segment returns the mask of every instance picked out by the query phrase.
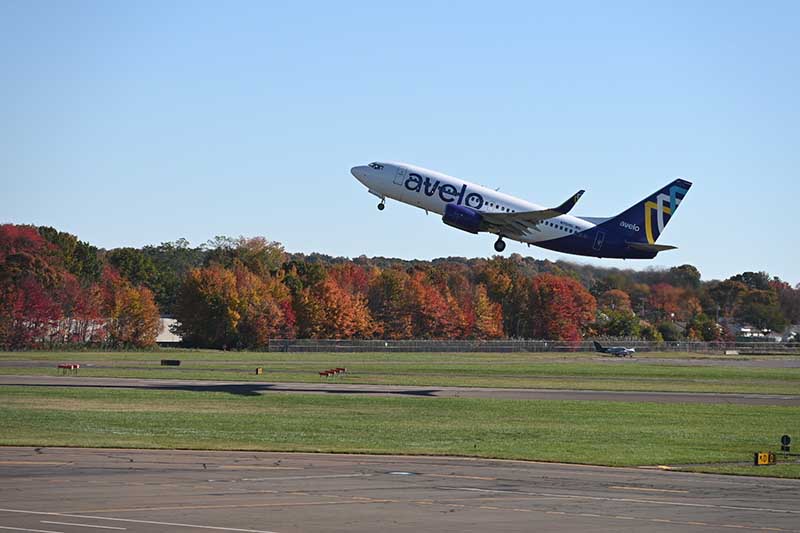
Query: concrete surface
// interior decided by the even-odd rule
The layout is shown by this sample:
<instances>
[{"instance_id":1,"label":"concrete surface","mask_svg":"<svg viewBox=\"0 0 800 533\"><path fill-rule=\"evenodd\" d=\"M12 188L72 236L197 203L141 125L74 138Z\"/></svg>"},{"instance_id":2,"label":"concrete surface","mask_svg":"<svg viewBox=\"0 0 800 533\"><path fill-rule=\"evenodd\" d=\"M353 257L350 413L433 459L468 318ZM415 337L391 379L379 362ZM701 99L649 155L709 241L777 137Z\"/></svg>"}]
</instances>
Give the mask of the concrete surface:
<instances>
[{"instance_id":1,"label":"concrete surface","mask_svg":"<svg viewBox=\"0 0 800 533\"><path fill-rule=\"evenodd\" d=\"M228 531L253 532L534 531L800 531L800 480L790 480L694 474L656 470L457 458L239 452L160 451L107 449L22 448L0 448L0 531L59 532L91 532Z\"/></svg>"}]
</instances>

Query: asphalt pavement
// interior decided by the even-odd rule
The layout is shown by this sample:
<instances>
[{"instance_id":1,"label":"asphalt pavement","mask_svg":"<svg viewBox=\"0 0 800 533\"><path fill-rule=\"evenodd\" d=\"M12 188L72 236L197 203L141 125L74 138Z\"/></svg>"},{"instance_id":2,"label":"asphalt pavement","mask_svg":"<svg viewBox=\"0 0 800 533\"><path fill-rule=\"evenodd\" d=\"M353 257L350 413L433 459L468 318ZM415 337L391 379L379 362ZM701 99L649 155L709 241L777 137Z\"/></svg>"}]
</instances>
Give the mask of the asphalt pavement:
<instances>
[{"instance_id":1,"label":"asphalt pavement","mask_svg":"<svg viewBox=\"0 0 800 533\"><path fill-rule=\"evenodd\" d=\"M444 457L435 457L104 449L30 448L0 448L0 530L61 533L111 531L145 532L170 531L238 531L247 533L417 531L667 531L800 531L800 480L791 480L695 474L648 468L621 468Z\"/></svg>"}]
</instances>

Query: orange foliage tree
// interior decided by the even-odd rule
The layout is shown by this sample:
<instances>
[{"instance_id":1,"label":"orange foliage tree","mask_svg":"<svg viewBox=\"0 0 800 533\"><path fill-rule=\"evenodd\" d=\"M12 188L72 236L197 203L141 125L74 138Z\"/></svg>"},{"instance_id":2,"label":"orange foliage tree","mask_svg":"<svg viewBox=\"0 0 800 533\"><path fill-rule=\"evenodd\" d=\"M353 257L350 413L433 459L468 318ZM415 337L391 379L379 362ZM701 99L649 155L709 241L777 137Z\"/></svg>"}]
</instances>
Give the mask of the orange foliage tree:
<instances>
[{"instance_id":1,"label":"orange foliage tree","mask_svg":"<svg viewBox=\"0 0 800 533\"><path fill-rule=\"evenodd\" d=\"M371 338L378 330L368 308L366 298L360 294L352 294L343 289L333 277L328 277L309 288L302 290L298 300L298 316L303 335L312 338L329 338L333 339L352 338Z\"/></svg>"},{"instance_id":2,"label":"orange foliage tree","mask_svg":"<svg viewBox=\"0 0 800 533\"><path fill-rule=\"evenodd\" d=\"M235 266L233 270L227 269L216 263L208 267L190 270L179 294L176 305L176 319L181 323L178 329L188 344L221 348L252 348L264 346L270 338L292 336L293 315L287 315L288 291L266 273L265 277L257 275L242 265Z\"/></svg>"},{"instance_id":3,"label":"orange foliage tree","mask_svg":"<svg viewBox=\"0 0 800 533\"><path fill-rule=\"evenodd\" d=\"M478 284L475 288L473 301L474 321L472 337L480 339L495 339L503 337L503 329L502 310L499 303L493 302L489 299L486 288L483 284Z\"/></svg>"},{"instance_id":4,"label":"orange foliage tree","mask_svg":"<svg viewBox=\"0 0 800 533\"><path fill-rule=\"evenodd\" d=\"M603 293L598 300L598 305L601 309L604 308L614 311L627 312L631 312L631 299L627 292L620 289L611 289Z\"/></svg>"},{"instance_id":5,"label":"orange foliage tree","mask_svg":"<svg viewBox=\"0 0 800 533\"><path fill-rule=\"evenodd\" d=\"M529 289L528 328L531 338L578 341L582 338L582 333L594 319L596 310L596 300L579 282L571 278L549 274L536 275L531 281Z\"/></svg>"}]
</instances>

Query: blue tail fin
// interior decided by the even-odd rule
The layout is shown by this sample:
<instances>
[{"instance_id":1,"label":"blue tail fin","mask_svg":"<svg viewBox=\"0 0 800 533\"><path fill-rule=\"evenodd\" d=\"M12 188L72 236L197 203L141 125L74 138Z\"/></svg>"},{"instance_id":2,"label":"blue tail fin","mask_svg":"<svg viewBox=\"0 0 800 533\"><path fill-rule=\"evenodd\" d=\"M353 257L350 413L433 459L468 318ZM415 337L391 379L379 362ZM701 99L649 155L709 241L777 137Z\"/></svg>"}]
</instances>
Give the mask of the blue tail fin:
<instances>
[{"instance_id":1,"label":"blue tail fin","mask_svg":"<svg viewBox=\"0 0 800 533\"><path fill-rule=\"evenodd\" d=\"M678 206L687 193L691 186L691 182L679 178L664 187L628 209L622 213L604 223L604 225L612 227L621 234L626 242L654 244L675 212Z\"/></svg>"}]
</instances>

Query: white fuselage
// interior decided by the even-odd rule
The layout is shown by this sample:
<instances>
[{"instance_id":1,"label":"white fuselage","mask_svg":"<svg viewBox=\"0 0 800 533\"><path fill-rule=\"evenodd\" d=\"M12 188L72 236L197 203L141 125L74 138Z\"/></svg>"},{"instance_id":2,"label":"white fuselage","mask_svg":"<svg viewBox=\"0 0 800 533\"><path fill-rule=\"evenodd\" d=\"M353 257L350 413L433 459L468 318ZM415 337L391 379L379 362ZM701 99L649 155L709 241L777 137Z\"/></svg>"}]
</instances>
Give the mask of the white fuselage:
<instances>
[{"instance_id":1,"label":"white fuselage","mask_svg":"<svg viewBox=\"0 0 800 533\"><path fill-rule=\"evenodd\" d=\"M540 205L445 174L413 165L396 162L379 162L374 164L355 167L351 170L352 174L374 194L381 198L389 198L418 207L426 211L443 215L448 203L461 203L481 213L503 213L537 211L545 208ZM595 224L586 220L567 214L544 220L514 240L534 244L564 237L592 228Z\"/></svg>"}]
</instances>

